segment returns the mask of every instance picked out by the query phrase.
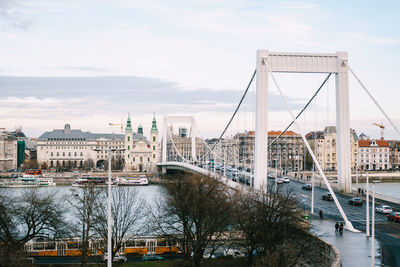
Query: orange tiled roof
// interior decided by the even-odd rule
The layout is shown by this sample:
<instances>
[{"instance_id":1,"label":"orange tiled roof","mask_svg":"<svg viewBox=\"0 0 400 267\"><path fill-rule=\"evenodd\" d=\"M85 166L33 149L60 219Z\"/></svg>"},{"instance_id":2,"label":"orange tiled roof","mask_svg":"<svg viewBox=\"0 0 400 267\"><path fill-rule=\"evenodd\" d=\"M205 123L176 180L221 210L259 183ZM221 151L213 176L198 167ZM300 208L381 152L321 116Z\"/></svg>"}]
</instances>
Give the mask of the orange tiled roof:
<instances>
[{"instance_id":1,"label":"orange tiled roof","mask_svg":"<svg viewBox=\"0 0 400 267\"><path fill-rule=\"evenodd\" d=\"M359 147L369 147L371 145L372 141L370 140L359 140L358 143ZM388 147L389 145L387 141L383 140L376 140L376 144L380 147Z\"/></svg>"},{"instance_id":2,"label":"orange tiled roof","mask_svg":"<svg viewBox=\"0 0 400 267\"><path fill-rule=\"evenodd\" d=\"M276 136L280 135L282 131L269 131L268 134L268 136ZM298 134L292 131L287 131L282 135L285 136L293 136L298 135Z\"/></svg>"}]
</instances>

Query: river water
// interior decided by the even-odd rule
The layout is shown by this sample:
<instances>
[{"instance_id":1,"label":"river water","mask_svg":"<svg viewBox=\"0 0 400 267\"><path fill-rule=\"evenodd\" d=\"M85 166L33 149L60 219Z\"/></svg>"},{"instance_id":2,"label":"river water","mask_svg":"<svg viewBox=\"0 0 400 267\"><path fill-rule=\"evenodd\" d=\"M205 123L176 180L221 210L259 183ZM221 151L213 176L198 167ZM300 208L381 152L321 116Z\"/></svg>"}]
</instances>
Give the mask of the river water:
<instances>
[{"instance_id":1,"label":"river water","mask_svg":"<svg viewBox=\"0 0 400 267\"><path fill-rule=\"evenodd\" d=\"M27 190L36 190L40 192L47 193L55 194L57 200L67 201L66 200L71 197L71 190L75 187L69 186L57 186L55 187L51 187L29 188L4 188L0 189L0 194L3 193L12 195L16 196ZM131 191L137 190L139 197L144 200L147 204L152 205L156 199L162 197L162 189L160 185L149 185L147 186L127 186L126 188ZM65 201L65 207L70 207L65 210L65 217L66 221L73 222L75 219L74 210ZM113 187L112 190L115 188L117 187Z\"/></svg>"},{"instance_id":2,"label":"river water","mask_svg":"<svg viewBox=\"0 0 400 267\"><path fill-rule=\"evenodd\" d=\"M400 200L400 183L376 183L375 186L375 193L387 196L398 199ZM366 189L366 184L360 182L359 187ZM372 184L370 184L369 187L370 190L372 190ZM355 184L352 185L355 186Z\"/></svg>"}]
</instances>

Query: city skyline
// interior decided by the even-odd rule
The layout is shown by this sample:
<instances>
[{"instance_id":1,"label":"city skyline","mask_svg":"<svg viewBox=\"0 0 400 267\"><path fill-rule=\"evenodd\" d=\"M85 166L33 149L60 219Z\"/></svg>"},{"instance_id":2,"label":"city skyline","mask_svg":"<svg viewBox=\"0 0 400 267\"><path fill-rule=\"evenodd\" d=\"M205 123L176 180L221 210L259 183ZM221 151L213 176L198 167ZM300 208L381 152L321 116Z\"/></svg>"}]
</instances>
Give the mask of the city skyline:
<instances>
[{"instance_id":1,"label":"city skyline","mask_svg":"<svg viewBox=\"0 0 400 267\"><path fill-rule=\"evenodd\" d=\"M395 79L400 55L400 41L397 27L389 27L399 22L399 3L391 0L384 5L371 2L362 5L342 2L320 3L313 1L274 1L267 4L257 1L192 1L181 3L174 1L40 1L9 0L0 2L0 35L3 54L0 70L0 113L4 114L1 125L9 130L20 124L29 136L36 137L48 129L61 128L67 122L73 127L95 132L119 132L108 126L108 122L121 123L130 111L135 121L149 128L154 111L159 121L165 115L194 115L205 137L213 137L219 134L231 115L255 67L255 50L318 52L348 51L350 64L398 126L400 122L400 113L397 107L398 92ZM379 128L371 124L383 122L386 126L385 135L389 140L399 138L350 76L350 90L351 126L359 133L364 132L374 138L379 138ZM324 75L311 75L307 76L279 74L278 79L293 108L298 110L323 80ZM306 114L308 130L334 124L334 83L332 78L329 96L318 97L318 117L314 124L312 111ZM283 129L289 122L289 117L271 85L269 130ZM243 120L251 121L254 117L250 107L254 100L254 85L248 98ZM248 123L248 130L254 129L253 123Z\"/></svg>"}]
</instances>

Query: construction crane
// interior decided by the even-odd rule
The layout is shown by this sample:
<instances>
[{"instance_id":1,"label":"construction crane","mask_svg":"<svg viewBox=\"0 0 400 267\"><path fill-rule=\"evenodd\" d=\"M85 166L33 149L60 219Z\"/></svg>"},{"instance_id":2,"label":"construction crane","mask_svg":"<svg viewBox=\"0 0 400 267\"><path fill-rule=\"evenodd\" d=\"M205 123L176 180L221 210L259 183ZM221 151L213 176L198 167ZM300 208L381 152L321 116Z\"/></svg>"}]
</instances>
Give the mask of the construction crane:
<instances>
[{"instance_id":1,"label":"construction crane","mask_svg":"<svg viewBox=\"0 0 400 267\"><path fill-rule=\"evenodd\" d=\"M113 123L109 123L110 126L120 126L121 130L121 134L123 134L123 125L122 120L120 124Z\"/></svg>"},{"instance_id":2,"label":"construction crane","mask_svg":"<svg viewBox=\"0 0 400 267\"><path fill-rule=\"evenodd\" d=\"M373 125L380 127L381 131L381 140L384 140L384 133L385 125L384 127L383 123L379 124L377 123L373 123Z\"/></svg>"}]
</instances>

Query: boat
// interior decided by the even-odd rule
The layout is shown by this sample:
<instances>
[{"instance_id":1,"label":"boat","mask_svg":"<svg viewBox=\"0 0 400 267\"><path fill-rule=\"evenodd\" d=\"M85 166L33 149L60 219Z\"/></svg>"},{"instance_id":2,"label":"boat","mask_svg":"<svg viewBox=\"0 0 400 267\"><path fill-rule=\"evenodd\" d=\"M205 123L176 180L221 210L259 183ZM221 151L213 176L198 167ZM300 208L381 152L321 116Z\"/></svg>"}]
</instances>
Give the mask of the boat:
<instances>
[{"instance_id":1,"label":"boat","mask_svg":"<svg viewBox=\"0 0 400 267\"><path fill-rule=\"evenodd\" d=\"M117 178L117 182L118 186L142 186L147 185L149 184L148 179L144 176L140 176L142 177L121 177Z\"/></svg>"},{"instance_id":2,"label":"boat","mask_svg":"<svg viewBox=\"0 0 400 267\"><path fill-rule=\"evenodd\" d=\"M89 185L87 184L92 184L96 186L107 186L108 184L108 178L106 177L99 177L91 176L86 174L79 177L72 183L72 186L77 187L83 187ZM112 181L111 185L114 186L118 185L117 184L114 177L113 179L112 177Z\"/></svg>"},{"instance_id":3,"label":"boat","mask_svg":"<svg viewBox=\"0 0 400 267\"><path fill-rule=\"evenodd\" d=\"M38 178L39 186L42 187L51 187L56 186L56 184L53 180L53 178L41 177Z\"/></svg>"},{"instance_id":4,"label":"boat","mask_svg":"<svg viewBox=\"0 0 400 267\"><path fill-rule=\"evenodd\" d=\"M40 184L37 178L32 175L24 175L23 177L19 177L14 179L6 179L1 181L0 183L0 187L7 188L35 188L40 186Z\"/></svg>"}]
</instances>

